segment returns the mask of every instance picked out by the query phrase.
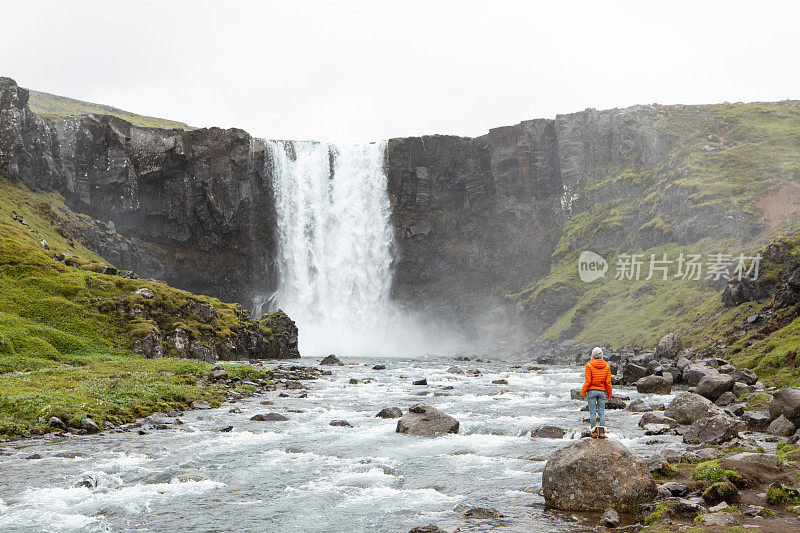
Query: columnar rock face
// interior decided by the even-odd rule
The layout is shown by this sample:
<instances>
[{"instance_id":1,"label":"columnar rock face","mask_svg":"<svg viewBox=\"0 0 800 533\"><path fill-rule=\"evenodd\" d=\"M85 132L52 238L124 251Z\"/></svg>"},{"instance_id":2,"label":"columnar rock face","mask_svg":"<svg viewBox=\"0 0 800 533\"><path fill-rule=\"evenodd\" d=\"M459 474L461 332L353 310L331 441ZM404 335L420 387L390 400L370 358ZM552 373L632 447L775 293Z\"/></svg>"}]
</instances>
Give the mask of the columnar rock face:
<instances>
[{"instance_id":1,"label":"columnar rock face","mask_svg":"<svg viewBox=\"0 0 800 533\"><path fill-rule=\"evenodd\" d=\"M96 242L85 243L121 267L137 271L142 276L160 278L175 286L248 304L256 294L273 290L276 277L272 263L274 214L269 163L265 161L264 145L242 130L213 128L190 131L141 128L112 116L90 115L66 117L52 125L33 113L27 106L28 92L8 78L0 78L0 168L5 168L10 177L23 180L30 187L59 191L71 208L103 221L112 221L114 230L134 239L134 243L102 247Z\"/></svg>"},{"instance_id":2,"label":"columnar rock face","mask_svg":"<svg viewBox=\"0 0 800 533\"><path fill-rule=\"evenodd\" d=\"M394 139L388 143L386 166L399 254L393 290L395 298L421 304L440 314L444 310L454 315L477 316L485 309L494 287L540 276L548 271L550 254L558 238L561 186L554 157L555 140L552 125L530 134L513 127L494 130L488 135L476 139L446 136Z\"/></svg>"}]
</instances>

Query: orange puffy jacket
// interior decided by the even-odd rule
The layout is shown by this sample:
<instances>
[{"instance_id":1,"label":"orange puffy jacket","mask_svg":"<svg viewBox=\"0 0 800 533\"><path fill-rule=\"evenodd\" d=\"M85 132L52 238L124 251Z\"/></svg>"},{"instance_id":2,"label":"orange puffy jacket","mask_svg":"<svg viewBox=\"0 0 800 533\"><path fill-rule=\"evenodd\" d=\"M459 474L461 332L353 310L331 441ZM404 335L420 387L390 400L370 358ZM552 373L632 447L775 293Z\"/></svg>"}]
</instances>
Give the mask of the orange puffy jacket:
<instances>
[{"instance_id":1,"label":"orange puffy jacket","mask_svg":"<svg viewBox=\"0 0 800 533\"><path fill-rule=\"evenodd\" d=\"M605 391L610 398L612 395L611 374L609 365L602 359L592 359L585 367L585 381L581 391L581 396L584 396L590 390L596 390Z\"/></svg>"}]
</instances>

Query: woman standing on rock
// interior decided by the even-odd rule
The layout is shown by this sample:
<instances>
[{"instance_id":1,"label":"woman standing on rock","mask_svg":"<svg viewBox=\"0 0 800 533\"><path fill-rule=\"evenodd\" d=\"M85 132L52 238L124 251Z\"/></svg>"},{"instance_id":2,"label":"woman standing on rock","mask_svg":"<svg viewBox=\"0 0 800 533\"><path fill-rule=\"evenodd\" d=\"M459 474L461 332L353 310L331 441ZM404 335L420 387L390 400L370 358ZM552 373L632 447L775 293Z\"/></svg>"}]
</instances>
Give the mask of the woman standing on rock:
<instances>
[{"instance_id":1,"label":"woman standing on rock","mask_svg":"<svg viewBox=\"0 0 800 533\"><path fill-rule=\"evenodd\" d=\"M581 396L586 397L589 409L591 430L591 438L605 438L605 407L606 399L612 397L611 375L609 365L603 360L603 350L599 347L593 347L591 354L591 360L585 365L585 381L581 390ZM599 415L599 421L595 426L596 414Z\"/></svg>"}]
</instances>

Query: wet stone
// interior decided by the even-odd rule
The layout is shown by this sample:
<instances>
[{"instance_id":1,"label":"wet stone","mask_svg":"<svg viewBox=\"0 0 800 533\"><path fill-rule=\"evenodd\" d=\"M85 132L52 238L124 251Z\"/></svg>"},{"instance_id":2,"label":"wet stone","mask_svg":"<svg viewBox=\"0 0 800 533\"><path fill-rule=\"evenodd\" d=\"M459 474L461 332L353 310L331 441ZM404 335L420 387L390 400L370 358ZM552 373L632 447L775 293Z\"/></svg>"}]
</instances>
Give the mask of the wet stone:
<instances>
[{"instance_id":1,"label":"wet stone","mask_svg":"<svg viewBox=\"0 0 800 533\"><path fill-rule=\"evenodd\" d=\"M249 419L252 421L287 421L290 419L282 414L271 412L273 413L261 414L256 414Z\"/></svg>"}]
</instances>

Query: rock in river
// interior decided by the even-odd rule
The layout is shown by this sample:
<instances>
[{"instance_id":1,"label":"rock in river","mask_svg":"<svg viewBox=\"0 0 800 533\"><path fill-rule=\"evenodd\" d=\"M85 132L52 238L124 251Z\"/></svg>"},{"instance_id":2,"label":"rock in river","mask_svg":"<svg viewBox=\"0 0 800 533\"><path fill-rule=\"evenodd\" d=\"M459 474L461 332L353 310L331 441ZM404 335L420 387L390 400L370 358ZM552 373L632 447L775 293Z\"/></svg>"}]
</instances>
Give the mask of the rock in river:
<instances>
[{"instance_id":1,"label":"rock in river","mask_svg":"<svg viewBox=\"0 0 800 533\"><path fill-rule=\"evenodd\" d=\"M376 417L385 418L398 418L403 417L402 410L396 407L386 407L376 414Z\"/></svg>"},{"instance_id":2,"label":"rock in river","mask_svg":"<svg viewBox=\"0 0 800 533\"><path fill-rule=\"evenodd\" d=\"M413 405L409 410L409 413L398 420L396 432L425 436L429 436L446 433L458 433L459 427L459 422L454 418L446 414L431 406L422 403Z\"/></svg>"},{"instance_id":3,"label":"rock in river","mask_svg":"<svg viewBox=\"0 0 800 533\"><path fill-rule=\"evenodd\" d=\"M250 418L250 420L255 421L288 421L289 418L285 416L278 413L271 412L266 414L257 414Z\"/></svg>"},{"instance_id":4,"label":"rock in river","mask_svg":"<svg viewBox=\"0 0 800 533\"><path fill-rule=\"evenodd\" d=\"M464 516L468 518L488 519L499 518L505 516L495 509L491 508L476 507L472 507L465 512Z\"/></svg>"},{"instance_id":5,"label":"rock in river","mask_svg":"<svg viewBox=\"0 0 800 533\"><path fill-rule=\"evenodd\" d=\"M321 360L319 364L322 365L343 365L337 356L333 354L330 354Z\"/></svg>"},{"instance_id":6,"label":"rock in river","mask_svg":"<svg viewBox=\"0 0 800 533\"><path fill-rule=\"evenodd\" d=\"M85 418L80 421L80 427L84 430L89 433L98 433L100 430L99 426L90 418Z\"/></svg>"},{"instance_id":7,"label":"rock in river","mask_svg":"<svg viewBox=\"0 0 800 533\"><path fill-rule=\"evenodd\" d=\"M555 426L541 426L534 428L531 432L531 438L546 438L559 439L563 438L565 434L565 430L559 427Z\"/></svg>"},{"instance_id":8,"label":"rock in river","mask_svg":"<svg viewBox=\"0 0 800 533\"><path fill-rule=\"evenodd\" d=\"M564 510L603 511L612 506L623 511L632 511L636 505L651 501L657 496L656 485L645 463L618 441L611 439L581 439L555 452L547 461L542 477L543 493L547 507Z\"/></svg>"},{"instance_id":9,"label":"rock in river","mask_svg":"<svg viewBox=\"0 0 800 533\"><path fill-rule=\"evenodd\" d=\"M460 531L457 527L440 524L432 523L425 526L417 527L411 530L410 533L457 533Z\"/></svg>"}]
</instances>

